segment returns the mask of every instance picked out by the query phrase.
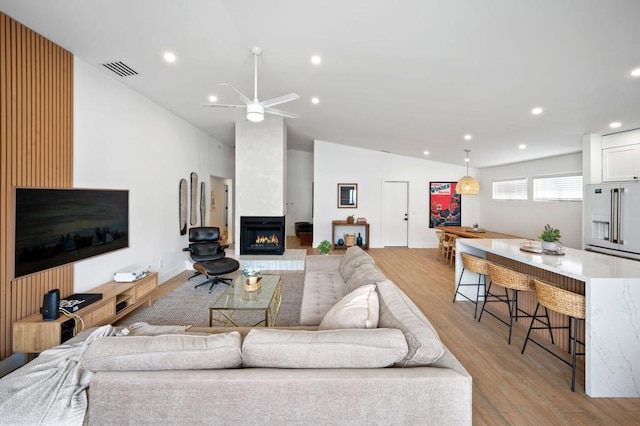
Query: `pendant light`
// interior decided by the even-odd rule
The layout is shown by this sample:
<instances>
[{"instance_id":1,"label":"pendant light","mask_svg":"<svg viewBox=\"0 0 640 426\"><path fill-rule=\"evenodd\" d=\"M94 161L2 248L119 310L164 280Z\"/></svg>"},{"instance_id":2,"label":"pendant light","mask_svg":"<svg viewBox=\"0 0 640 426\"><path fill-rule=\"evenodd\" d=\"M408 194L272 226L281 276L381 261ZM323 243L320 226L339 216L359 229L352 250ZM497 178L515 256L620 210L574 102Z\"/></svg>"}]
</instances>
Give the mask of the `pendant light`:
<instances>
[{"instance_id":1,"label":"pendant light","mask_svg":"<svg viewBox=\"0 0 640 426\"><path fill-rule=\"evenodd\" d=\"M463 195L475 195L479 193L479 185L478 181L469 175L469 154L470 150L465 149L466 155L465 161L467 165L466 167L467 171L466 175L459 179L457 183L456 189L456 193Z\"/></svg>"}]
</instances>

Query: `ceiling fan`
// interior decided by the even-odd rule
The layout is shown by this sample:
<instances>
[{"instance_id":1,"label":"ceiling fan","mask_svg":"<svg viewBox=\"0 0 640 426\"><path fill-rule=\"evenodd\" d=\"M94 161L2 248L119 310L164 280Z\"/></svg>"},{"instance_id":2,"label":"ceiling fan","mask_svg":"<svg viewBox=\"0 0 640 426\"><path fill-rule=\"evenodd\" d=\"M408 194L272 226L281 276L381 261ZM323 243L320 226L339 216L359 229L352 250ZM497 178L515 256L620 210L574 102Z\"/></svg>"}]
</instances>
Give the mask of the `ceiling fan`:
<instances>
[{"instance_id":1,"label":"ceiling fan","mask_svg":"<svg viewBox=\"0 0 640 426\"><path fill-rule=\"evenodd\" d=\"M254 100L250 99L229 83L220 83L220 85L229 87L239 94L241 99L246 105L221 104L213 103L202 104L203 106L233 108L246 108L247 112L247 120L254 122L258 122L263 121L265 112L275 115L291 118L298 118L300 115L273 108L271 107L284 103L299 99L299 95L292 93L264 101L259 101L257 95L257 57L262 54L262 49L254 46L250 49L254 57Z\"/></svg>"}]
</instances>

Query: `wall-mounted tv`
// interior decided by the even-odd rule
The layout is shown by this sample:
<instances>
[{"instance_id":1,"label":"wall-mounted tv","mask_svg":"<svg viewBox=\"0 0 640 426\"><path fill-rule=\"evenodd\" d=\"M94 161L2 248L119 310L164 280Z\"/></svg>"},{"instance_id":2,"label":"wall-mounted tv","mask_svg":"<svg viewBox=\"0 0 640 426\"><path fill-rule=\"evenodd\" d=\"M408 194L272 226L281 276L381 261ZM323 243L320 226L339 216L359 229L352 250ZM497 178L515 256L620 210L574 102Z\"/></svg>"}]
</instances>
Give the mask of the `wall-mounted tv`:
<instances>
[{"instance_id":1,"label":"wall-mounted tv","mask_svg":"<svg viewBox=\"0 0 640 426\"><path fill-rule=\"evenodd\" d=\"M15 188L15 278L123 248L129 246L129 195L128 190L81 189L21 188Z\"/></svg>"}]
</instances>

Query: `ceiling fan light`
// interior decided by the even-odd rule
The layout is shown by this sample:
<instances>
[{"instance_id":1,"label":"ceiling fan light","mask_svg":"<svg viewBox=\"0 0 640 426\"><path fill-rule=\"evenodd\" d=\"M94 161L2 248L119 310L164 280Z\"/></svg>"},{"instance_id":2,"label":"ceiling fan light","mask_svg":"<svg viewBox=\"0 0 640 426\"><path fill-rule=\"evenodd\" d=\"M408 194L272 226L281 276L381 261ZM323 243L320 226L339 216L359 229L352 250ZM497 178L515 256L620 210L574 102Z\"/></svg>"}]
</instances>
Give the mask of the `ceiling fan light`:
<instances>
[{"instance_id":1,"label":"ceiling fan light","mask_svg":"<svg viewBox=\"0 0 640 426\"><path fill-rule=\"evenodd\" d=\"M259 104L251 104L247 105L247 120L251 121L252 122L260 122L264 120L264 107L263 107Z\"/></svg>"}]
</instances>

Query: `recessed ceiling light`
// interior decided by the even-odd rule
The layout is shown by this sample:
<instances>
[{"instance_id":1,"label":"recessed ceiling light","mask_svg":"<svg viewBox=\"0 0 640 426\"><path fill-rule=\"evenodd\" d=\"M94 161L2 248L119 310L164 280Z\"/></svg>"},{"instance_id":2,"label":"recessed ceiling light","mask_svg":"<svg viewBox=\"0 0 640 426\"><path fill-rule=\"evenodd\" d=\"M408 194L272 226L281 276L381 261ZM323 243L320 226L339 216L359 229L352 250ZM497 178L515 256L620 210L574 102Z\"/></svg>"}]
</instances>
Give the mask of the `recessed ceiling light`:
<instances>
[{"instance_id":1,"label":"recessed ceiling light","mask_svg":"<svg viewBox=\"0 0 640 426\"><path fill-rule=\"evenodd\" d=\"M312 103L314 104L318 104L319 102L319 98L315 97L314 96L311 100Z\"/></svg>"},{"instance_id":2,"label":"recessed ceiling light","mask_svg":"<svg viewBox=\"0 0 640 426\"><path fill-rule=\"evenodd\" d=\"M517 147L522 150L526 149L526 145L525 144L521 144Z\"/></svg>"},{"instance_id":3,"label":"recessed ceiling light","mask_svg":"<svg viewBox=\"0 0 640 426\"><path fill-rule=\"evenodd\" d=\"M464 137L465 140L470 140L472 139L472 135L468 134L465 134Z\"/></svg>"},{"instance_id":4,"label":"recessed ceiling light","mask_svg":"<svg viewBox=\"0 0 640 426\"><path fill-rule=\"evenodd\" d=\"M429 155L429 151L424 151L423 154L425 155Z\"/></svg>"},{"instance_id":5,"label":"recessed ceiling light","mask_svg":"<svg viewBox=\"0 0 640 426\"><path fill-rule=\"evenodd\" d=\"M617 128L621 127L621 123L619 122L613 122L609 124L609 127L613 128Z\"/></svg>"},{"instance_id":6,"label":"recessed ceiling light","mask_svg":"<svg viewBox=\"0 0 640 426\"><path fill-rule=\"evenodd\" d=\"M172 63L176 61L176 57L173 53L169 52L166 52L163 57L164 57L165 61Z\"/></svg>"},{"instance_id":7,"label":"recessed ceiling light","mask_svg":"<svg viewBox=\"0 0 640 426\"><path fill-rule=\"evenodd\" d=\"M211 103L217 102L218 98L216 97L218 96L212 95L208 97L209 102L213 102Z\"/></svg>"},{"instance_id":8,"label":"recessed ceiling light","mask_svg":"<svg viewBox=\"0 0 640 426\"><path fill-rule=\"evenodd\" d=\"M540 107L536 107L532 109L531 112L534 115L538 115L542 113L543 111L544 110Z\"/></svg>"},{"instance_id":9,"label":"recessed ceiling light","mask_svg":"<svg viewBox=\"0 0 640 426\"><path fill-rule=\"evenodd\" d=\"M316 65L320 64L322 62L322 58L320 56L316 55L315 55L311 57L311 62Z\"/></svg>"},{"instance_id":10,"label":"recessed ceiling light","mask_svg":"<svg viewBox=\"0 0 640 426\"><path fill-rule=\"evenodd\" d=\"M636 77L640 77L640 68L635 68L637 69L632 70L630 74L632 75L630 76Z\"/></svg>"}]
</instances>

